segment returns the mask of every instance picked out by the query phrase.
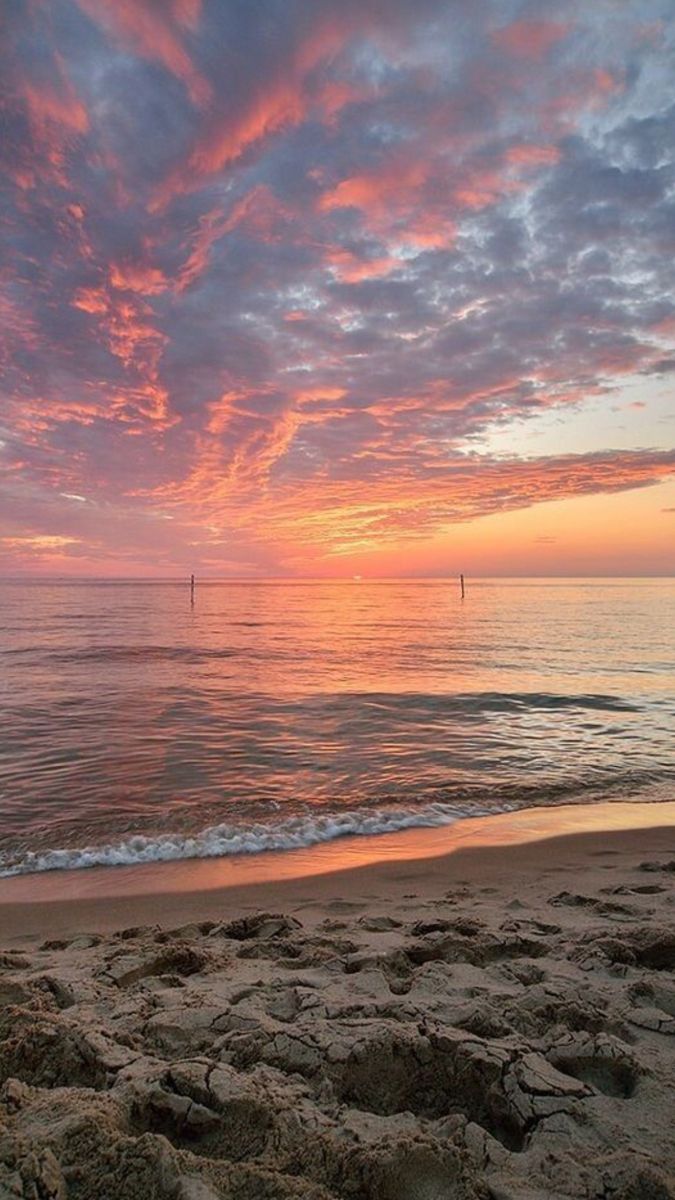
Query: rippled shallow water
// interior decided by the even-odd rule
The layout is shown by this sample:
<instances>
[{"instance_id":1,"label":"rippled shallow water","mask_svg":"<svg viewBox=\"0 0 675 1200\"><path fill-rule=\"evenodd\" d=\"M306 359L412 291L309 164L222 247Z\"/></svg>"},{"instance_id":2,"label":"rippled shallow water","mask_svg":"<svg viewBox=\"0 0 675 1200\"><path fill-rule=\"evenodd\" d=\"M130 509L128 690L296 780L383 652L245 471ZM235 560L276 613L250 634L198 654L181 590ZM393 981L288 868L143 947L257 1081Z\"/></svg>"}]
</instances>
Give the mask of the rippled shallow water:
<instances>
[{"instance_id":1,"label":"rippled shallow water","mask_svg":"<svg viewBox=\"0 0 675 1200\"><path fill-rule=\"evenodd\" d=\"M186 584L127 582L0 582L0 873L202 856L306 845L349 833L368 834L541 804L671 798L675 767L675 580L484 581L471 583L463 603L455 580L315 583L199 583L193 607Z\"/></svg>"}]
</instances>

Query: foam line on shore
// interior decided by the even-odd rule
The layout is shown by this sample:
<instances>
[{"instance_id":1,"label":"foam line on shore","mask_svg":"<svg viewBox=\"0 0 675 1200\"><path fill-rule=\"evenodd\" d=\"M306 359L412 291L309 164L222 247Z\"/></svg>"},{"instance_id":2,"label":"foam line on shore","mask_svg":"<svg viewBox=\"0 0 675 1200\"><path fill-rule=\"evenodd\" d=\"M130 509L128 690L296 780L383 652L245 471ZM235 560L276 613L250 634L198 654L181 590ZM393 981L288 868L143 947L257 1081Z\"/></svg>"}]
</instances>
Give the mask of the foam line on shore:
<instances>
[{"instance_id":1,"label":"foam line on shore","mask_svg":"<svg viewBox=\"0 0 675 1200\"><path fill-rule=\"evenodd\" d=\"M449 825L463 818L489 815L496 810L477 805L451 806L440 802L417 808L363 809L329 814L307 814L286 819L275 824L256 823L251 825L221 824L208 827L195 834L168 833L153 836L135 835L114 843L93 846L26 851L22 858L9 862L0 860L0 878L57 870L75 870L101 866L120 866L290 850L307 847L349 836L373 836L413 828L431 828ZM514 806L504 806L501 811L511 811Z\"/></svg>"}]
</instances>

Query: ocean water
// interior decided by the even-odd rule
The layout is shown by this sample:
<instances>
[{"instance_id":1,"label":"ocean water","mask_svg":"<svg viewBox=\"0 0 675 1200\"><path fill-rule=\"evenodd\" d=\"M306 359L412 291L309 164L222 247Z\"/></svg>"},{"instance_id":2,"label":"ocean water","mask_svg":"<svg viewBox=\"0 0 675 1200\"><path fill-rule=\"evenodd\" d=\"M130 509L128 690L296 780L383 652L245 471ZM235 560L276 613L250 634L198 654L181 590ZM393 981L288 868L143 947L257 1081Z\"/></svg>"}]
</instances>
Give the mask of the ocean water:
<instances>
[{"instance_id":1,"label":"ocean water","mask_svg":"<svg viewBox=\"0 0 675 1200\"><path fill-rule=\"evenodd\" d=\"M672 799L675 776L675 580L546 580L470 581L463 602L456 581L199 582L193 605L185 582L0 582L0 874L277 850L353 835L451 823L459 818L535 806L631 799Z\"/></svg>"}]
</instances>

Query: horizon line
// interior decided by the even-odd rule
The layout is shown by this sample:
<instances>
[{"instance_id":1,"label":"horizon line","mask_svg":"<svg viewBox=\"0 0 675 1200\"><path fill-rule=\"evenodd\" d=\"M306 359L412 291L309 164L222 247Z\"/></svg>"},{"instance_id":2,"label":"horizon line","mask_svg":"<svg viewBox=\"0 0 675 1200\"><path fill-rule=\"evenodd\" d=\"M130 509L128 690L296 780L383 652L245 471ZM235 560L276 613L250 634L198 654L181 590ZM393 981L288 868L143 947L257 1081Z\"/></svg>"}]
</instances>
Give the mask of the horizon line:
<instances>
[{"instance_id":1,"label":"horizon line","mask_svg":"<svg viewBox=\"0 0 675 1200\"><path fill-rule=\"evenodd\" d=\"M26 573L9 576L0 576L0 583L107 583L184 584L189 588L192 575L196 584L293 584L310 583L331 584L393 582L458 582L463 574L465 582L481 583L496 580L565 580L569 581L656 580L675 581L675 573L597 574L537 574L527 573L476 575L458 571L450 574L416 575L366 575L359 573L341 576L299 575L236 576L201 575L191 572L179 575L154 576L130 575L46 575Z\"/></svg>"}]
</instances>

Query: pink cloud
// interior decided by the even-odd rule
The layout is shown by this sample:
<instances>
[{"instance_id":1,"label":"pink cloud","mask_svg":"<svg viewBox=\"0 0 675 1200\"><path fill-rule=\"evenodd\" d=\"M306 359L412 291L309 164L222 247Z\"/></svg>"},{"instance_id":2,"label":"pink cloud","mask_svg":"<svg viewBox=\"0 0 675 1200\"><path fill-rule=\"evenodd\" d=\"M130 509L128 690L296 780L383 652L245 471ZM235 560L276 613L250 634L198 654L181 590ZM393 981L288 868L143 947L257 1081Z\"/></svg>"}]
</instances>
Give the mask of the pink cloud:
<instances>
[{"instance_id":1,"label":"pink cloud","mask_svg":"<svg viewBox=\"0 0 675 1200\"><path fill-rule=\"evenodd\" d=\"M542 104L540 112L540 122L542 129L559 133L577 127L580 115L587 111L598 110L607 108L613 97L621 93L624 87L624 80L617 72L604 68L594 68L590 70L581 69L571 72L567 78L565 90L558 91Z\"/></svg>"},{"instance_id":2,"label":"pink cloud","mask_svg":"<svg viewBox=\"0 0 675 1200\"><path fill-rule=\"evenodd\" d=\"M190 237L188 255L178 273L175 290L182 291L191 286L208 268L212 249L216 243L237 228L243 227L263 241L270 242L281 236L280 223L292 216L265 185L258 185L235 202L227 215L222 208L215 208L202 215Z\"/></svg>"},{"instance_id":3,"label":"pink cloud","mask_svg":"<svg viewBox=\"0 0 675 1200\"><path fill-rule=\"evenodd\" d=\"M511 146L506 152L505 158L508 163L516 166L533 167L553 165L560 161L561 155L560 149L554 145L545 145L529 143L519 143Z\"/></svg>"},{"instance_id":4,"label":"pink cloud","mask_svg":"<svg viewBox=\"0 0 675 1200\"><path fill-rule=\"evenodd\" d=\"M207 104L212 95L210 86L195 67L182 42L181 34L185 28L194 29L199 21L201 6L200 0L165 0L161 5L149 0L76 0L89 17L135 53L152 60L158 61L184 84L193 102L201 107Z\"/></svg>"},{"instance_id":5,"label":"pink cloud","mask_svg":"<svg viewBox=\"0 0 675 1200\"><path fill-rule=\"evenodd\" d=\"M347 282L358 282L364 279L384 277L402 264L398 259L388 256L368 259L359 257L350 251L337 247L327 251L324 262L334 268L338 278Z\"/></svg>"},{"instance_id":6,"label":"pink cloud","mask_svg":"<svg viewBox=\"0 0 675 1200\"><path fill-rule=\"evenodd\" d=\"M109 275L112 286L120 290L127 290L146 295L160 294L166 290L169 285L164 273L158 268L130 262L111 263Z\"/></svg>"},{"instance_id":7,"label":"pink cloud","mask_svg":"<svg viewBox=\"0 0 675 1200\"><path fill-rule=\"evenodd\" d=\"M345 207L358 207L371 214L381 214L391 204L401 204L418 191L427 178L430 168L430 163L394 155L377 169L344 179L329 191L324 192L319 201L319 208L324 211Z\"/></svg>"},{"instance_id":8,"label":"pink cloud","mask_svg":"<svg viewBox=\"0 0 675 1200\"><path fill-rule=\"evenodd\" d=\"M138 436L146 422L157 431L170 428L178 419L170 413L168 391L161 382L159 370L161 358L168 339L152 321L153 312L148 304L126 286L121 293L116 286L109 290L104 286L78 289L72 300L73 306L94 318L96 328L111 354L121 362L128 372L128 381L124 386L110 392L110 410L117 420L130 424L129 433Z\"/></svg>"},{"instance_id":9,"label":"pink cloud","mask_svg":"<svg viewBox=\"0 0 675 1200\"><path fill-rule=\"evenodd\" d=\"M214 110L198 135L185 161L179 165L157 189L152 208L161 209L175 196L192 191L203 181L239 160L248 150L283 130L300 124L313 104L307 78L320 64L335 57L355 34L371 28L373 16L364 5L363 9L334 12L316 18L313 28L304 33L288 56L253 83L248 97L232 111ZM332 119L337 111L338 94L334 93L326 115Z\"/></svg>"},{"instance_id":10,"label":"pink cloud","mask_svg":"<svg viewBox=\"0 0 675 1200\"><path fill-rule=\"evenodd\" d=\"M40 79L18 74L13 81L14 94L24 109L29 135L28 143L22 148L23 154L8 165L8 173L18 187L29 191L41 180L49 180L63 187L68 187L66 166L69 153L80 137L89 130L90 122L87 108L71 83L59 53L53 53Z\"/></svg>"},{"instance_id":11,"label":"pink cloud","mask_svg":"<svg viewBox=\"0 0 675 1200\"><path fill-rule=\"evenodd\" d=\"M565 37L571 28L569 24L554 21L536 20L520 20L492 32L492 39L497 46L516 57L540 61L547 55L552 46Z\"/></svg>"}]
</instances>

